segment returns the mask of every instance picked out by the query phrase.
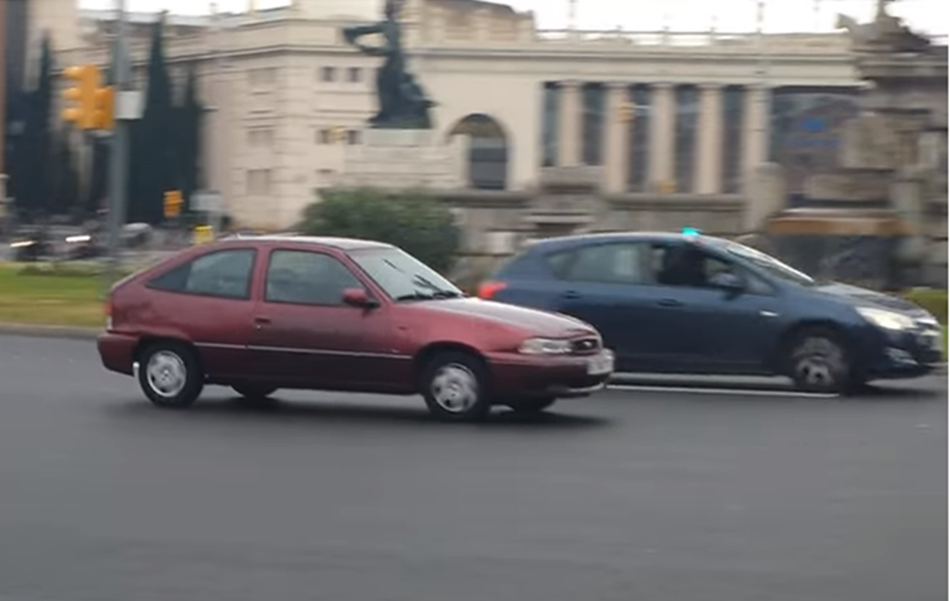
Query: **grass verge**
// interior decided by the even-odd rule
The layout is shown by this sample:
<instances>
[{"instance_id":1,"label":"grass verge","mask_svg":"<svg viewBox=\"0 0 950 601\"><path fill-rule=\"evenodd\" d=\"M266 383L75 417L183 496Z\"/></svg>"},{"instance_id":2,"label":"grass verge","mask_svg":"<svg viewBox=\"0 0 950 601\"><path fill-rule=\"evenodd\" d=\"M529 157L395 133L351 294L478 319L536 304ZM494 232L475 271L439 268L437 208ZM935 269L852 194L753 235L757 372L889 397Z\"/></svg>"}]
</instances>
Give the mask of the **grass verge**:
<instances>
[{"instance_id":1,"label":"grass verge","mask_svg":"<svg viewBox=\"0 0 950 601\"><path fill-rule=\"evenodd\" d=\"M61 268L26 266L18 264L0 265L0 322L27 324L87 327L100 327L104 324L103 297L104 282L99 269L92 266Z\"/></svg>"}]
</instances>

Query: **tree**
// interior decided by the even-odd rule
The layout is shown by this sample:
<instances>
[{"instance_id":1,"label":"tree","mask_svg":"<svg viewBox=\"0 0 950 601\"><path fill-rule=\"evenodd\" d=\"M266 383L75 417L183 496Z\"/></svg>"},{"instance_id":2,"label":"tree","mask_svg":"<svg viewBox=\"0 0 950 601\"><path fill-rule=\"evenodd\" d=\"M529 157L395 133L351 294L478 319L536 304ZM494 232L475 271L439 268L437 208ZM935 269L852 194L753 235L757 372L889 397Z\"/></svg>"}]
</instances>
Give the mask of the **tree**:
<instances>
[{"instance_id":1,"label":"tree","mask_svg":"<svg viewBox=\"0 0 950 601\"><path fill-rule=\"evenodd\" d=\"M452 266L460 243L460 234L450 210L436 198L423 192L410 192L388 193L374 188L329 190L321 193L322 200L307 207L300 227L301 233L308 235L328 235L376 240L398 246L439 271L446 273Z\"/></svg>"},{"instance_id":2,"label":"tree","mask_svg":"<svg viewBox=\"0 0 950 601\"><path fill-rule=\"evenodd\" d=\"M11 192L15 196L17 209L28 220L45 214L51 207L51 197L52 189L49 174L51 155L51 132L52 82L53 60L51 40L46 34L42 39L39 69L35 88L24 95L25 102L18 107L22 128L10 162Z\"/></svg>"},{"instance_id":3,"label":"tree","mask_svg":"<svg viewBox=\"0 0 950 601\"><path fill-rule=\"evenodd\" d=\"M80 208L79 197L79 174L74 154L69 139L68 130L65 130L53 138L55 148L51 160L56 169L51 170L50 187L50 199L46 209L51 213L60 214L68 214L73 213Z\"/></svg>"},{"instance_id":4,"label":"tree","mask_svg":"<svg viewBox=\"0 0 950 601\"><path fill-rule=\"evenodd\" d=\"M176 109L177 136L175 157L177 176L186 204L183 210L188 210L191 197L195 191L199 189L201 183L199 170L201 149L200 145L204 108L198 97L196 68L193 64L189 69L184 92L181 103Z\"/></svg>"},{"instance_id":5,"label":"tree","mask_svg":"<svg viewBox=\"0 0 950 601\"><path fill-rule=\"evenodd\" d=\"M171 85L165 61L163 36L164 14L154 26L148 69L147 87L144 112L141 119L134 122L131 131L131 140L128 217L130 221L142 221L154 224L163 222L163 193L175 187L174 151L175 129L171 100Z\"/></svg>"}]
</instances>

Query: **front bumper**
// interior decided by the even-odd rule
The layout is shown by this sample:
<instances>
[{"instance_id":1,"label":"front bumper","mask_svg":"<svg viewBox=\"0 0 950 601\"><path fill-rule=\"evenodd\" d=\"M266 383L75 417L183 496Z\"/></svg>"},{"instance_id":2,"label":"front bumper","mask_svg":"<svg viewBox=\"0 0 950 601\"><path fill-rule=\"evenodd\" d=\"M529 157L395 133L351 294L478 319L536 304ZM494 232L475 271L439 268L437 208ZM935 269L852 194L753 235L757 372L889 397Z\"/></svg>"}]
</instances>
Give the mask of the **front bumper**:
<instances>
[{"instance_id":1,"label":"front bumper","mask_svg":"<svg viewBox=\"0 0 950 601\"><path fill-rule=\"evenodd\" d=\"M860 346L863 350L865 375L869 379L890 379L919 377L932 372L944 362L942 331L938 328L926 326L904 331L887 331L872 327L864 332Z\"/></svg>"},{"instance_id":2,"label":"front bumper","mask_svg":"<svg viewBox=\"0 0 950 601\"><path fill-rule=\"evenodd\" d=\"M584 397L603 389L613 372L614 356L610 350L605 349L594 355L547 356L543 355L524 355L509 353L489 355L488 360L492 375L493 392L499 398L550 397L561 398ZM588 371L592 363L609 363L609 370L592 374Z\"/></svg>"}]
</instances>

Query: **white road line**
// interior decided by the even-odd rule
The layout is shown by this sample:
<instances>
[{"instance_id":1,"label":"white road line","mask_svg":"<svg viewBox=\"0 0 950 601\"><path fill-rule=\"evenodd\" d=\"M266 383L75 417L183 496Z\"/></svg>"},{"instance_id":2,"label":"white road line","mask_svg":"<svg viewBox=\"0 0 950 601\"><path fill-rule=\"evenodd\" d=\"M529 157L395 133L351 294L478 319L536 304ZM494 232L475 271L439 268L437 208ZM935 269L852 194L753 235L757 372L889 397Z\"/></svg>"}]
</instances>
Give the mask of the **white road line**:
<instances>
[{"instance_id":1,"label":"white road line","mask_svg":"<svg viewBox=\"0 0 950 601\"><path fill-rule=\"evenodd\" d=\"M837 398L841 395L826 393L812 393L792 391L775 390L722 388L709 388L665 386L610 384L607 390L618 390L652 392L663 392L695 394L734 395L757 396L772 396L821 399Z\"/></svg>"}]
</instances>

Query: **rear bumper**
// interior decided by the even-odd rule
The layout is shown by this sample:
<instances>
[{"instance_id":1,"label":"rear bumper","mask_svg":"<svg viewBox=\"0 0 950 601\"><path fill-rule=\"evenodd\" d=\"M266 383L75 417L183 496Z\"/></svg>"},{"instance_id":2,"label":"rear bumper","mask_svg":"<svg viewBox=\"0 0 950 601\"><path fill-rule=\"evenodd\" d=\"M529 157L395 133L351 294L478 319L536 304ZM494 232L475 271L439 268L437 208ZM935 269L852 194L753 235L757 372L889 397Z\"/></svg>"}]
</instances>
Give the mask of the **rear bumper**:
<instances>
[{"instance_id":1,"label":"rear bumper","mask_svg":"<svg viewBox=\"0 0 950 601\"><path fill-rule=\"evenodd\" d=\"M135 349L139 340L133 336L111 332L107 332L100 335L97 339L97 348L103 365L107 370L127 375L133 375L133 366Z\"/></svg>"},{"instance_id":2,"label":"rear bumper","mask_svg":"<svg viewBox=\"0 0 950 601\"><path fill-rule=\"evenodd\" d=\"M493 378L493 393L500 398L549 397L561 398L584 397L603 389L613 372L592 375L588 373L588 366L593 358L599 356L532 356L512 354L498 354L487 357ZM604 351L613 361L613 354L609 351Z\"/></svg>"}]
</instances>

